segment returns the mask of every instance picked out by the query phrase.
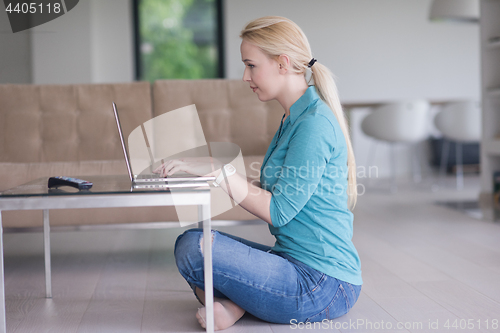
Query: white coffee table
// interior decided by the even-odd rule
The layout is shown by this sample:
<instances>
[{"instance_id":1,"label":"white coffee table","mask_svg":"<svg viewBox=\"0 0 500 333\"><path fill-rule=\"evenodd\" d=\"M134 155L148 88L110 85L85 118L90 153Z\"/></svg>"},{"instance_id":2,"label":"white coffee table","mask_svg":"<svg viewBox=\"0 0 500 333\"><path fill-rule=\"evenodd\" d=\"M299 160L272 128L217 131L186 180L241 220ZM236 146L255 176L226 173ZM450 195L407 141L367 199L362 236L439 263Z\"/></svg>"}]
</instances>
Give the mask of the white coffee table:
<instances>
[{"instance_id":1,"label":"white coffee table","mask_svg":"<svg viewBox=\"0 0 500 333\"><path fill-rule=\"evenodd\" d=\"M210 208L211 200L209 187L175 189L175 191L161 190L131 189L129 177L121 176L93 176L84 178L95 184L89 191L79 191L75 189L63 190L48 190L47 185L48 178L42 178L0 193L0 328L0 332L6 332L3 237L3 232L1 212L9 210L43 210L43 221L46 291L46 297L52 298L51 274L50 231L49 210L54 209L97 208L190 205L198 205L198 219L203 222L203 233L205 239L211 239L211 215ZM211 242L204 242L204 264L206 315L206 332L214 332L213 299L212 251Z\"/></svg>"}]
</instances>

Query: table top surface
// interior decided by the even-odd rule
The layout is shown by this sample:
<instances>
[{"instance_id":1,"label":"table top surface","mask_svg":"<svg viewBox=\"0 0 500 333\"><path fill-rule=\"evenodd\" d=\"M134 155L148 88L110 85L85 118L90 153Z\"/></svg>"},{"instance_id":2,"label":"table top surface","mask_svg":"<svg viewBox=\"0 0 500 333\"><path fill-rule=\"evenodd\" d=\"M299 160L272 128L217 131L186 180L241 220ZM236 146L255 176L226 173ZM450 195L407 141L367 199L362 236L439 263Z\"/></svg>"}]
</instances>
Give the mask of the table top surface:
<instances>
[{"instance_id":1,"label":"table top surface","mask_svg":"<svg viewBox=\"0 0 500 333\"><path fill-rule=\"evenodd\" d=\"M24 197L39 196L57 196L92 195L115 194L138 193L169 193L175 190L175 192L188 191L206 191L210 189L208 185L199 187L173 188L134 188L131 184L130 180L127 175L98 175L94 176L75 176L73 177L83 179L93 183L92 189L82 190L68 186L62 186L54 188L48 188L48 177L43 177L26 183L5 191L0 192L0 198Z\"/></svg>"}]
</instances>

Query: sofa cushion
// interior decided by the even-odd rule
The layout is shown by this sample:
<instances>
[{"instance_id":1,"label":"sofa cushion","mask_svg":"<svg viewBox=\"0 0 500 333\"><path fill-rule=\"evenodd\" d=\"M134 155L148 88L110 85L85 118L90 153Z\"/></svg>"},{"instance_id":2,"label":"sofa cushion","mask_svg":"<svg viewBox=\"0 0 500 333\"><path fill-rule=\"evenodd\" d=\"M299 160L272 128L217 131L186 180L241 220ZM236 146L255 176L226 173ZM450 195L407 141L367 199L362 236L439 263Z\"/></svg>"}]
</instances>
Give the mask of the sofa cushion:
<instances>
[{"instance_id":1,"label":"sofa cushion","mask_svg":"<svg viewBox=\"0 0 500 333\"><path fill-rule=\"evenodd\" d=\"M123 156L112 111L111 102L117 102L125 136L136 127L151 118L151 90L149 82L136 82L120 84L54 85L0 85L0 135L0 162L20 163L41 162L72 162L98 160L117 160Z\"/></svg>"}]
</instances>

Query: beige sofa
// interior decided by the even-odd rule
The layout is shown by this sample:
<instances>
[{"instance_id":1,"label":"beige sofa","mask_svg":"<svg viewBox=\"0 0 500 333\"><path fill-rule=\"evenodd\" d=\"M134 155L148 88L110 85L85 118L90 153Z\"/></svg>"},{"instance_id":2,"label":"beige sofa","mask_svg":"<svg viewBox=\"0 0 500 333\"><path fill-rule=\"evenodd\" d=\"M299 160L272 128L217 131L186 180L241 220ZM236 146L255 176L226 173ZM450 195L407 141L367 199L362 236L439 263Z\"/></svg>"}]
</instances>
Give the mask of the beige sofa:
<instances>
[{"instance_id":1,"label":"beige sofa","mask_svg":"<svg viewBox=\"0 0 500 333\"><path fill-rule=\"evenodd\" d=\"M111 107L113 100L118 105L125 138L135 128L151 118L178 108L192 104L196 105L207 142L231 141L241 148L248 176L256 179L265 152L279 124L283 111L277 102L261 103L246 83L238 80L222 80L162 80L154 83L140 82L116 84L62 85L0 85L0 192L37 178L60 175L77 176L126 174L126 168ZM78 226L98 224L157 222L177 222L177 216L173 207L157 208L87 209L84 214L79 214L78 210L55 210L50 212L51 226ZM42 211L4 211L2 215L4 228L38 227L42 225ZM236 207L212 219L217 220L250 220L255 218L240 207Z\"/></svg>"}]
</instances>

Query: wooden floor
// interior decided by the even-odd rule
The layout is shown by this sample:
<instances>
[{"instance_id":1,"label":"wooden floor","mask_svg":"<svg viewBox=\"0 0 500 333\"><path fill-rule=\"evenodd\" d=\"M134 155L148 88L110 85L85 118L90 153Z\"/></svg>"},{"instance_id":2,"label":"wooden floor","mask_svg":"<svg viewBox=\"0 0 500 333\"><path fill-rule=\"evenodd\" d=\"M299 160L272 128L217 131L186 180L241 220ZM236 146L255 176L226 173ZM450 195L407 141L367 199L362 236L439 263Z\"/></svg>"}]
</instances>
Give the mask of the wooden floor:
<instances>
[{"instance_id":1,"label":"wooden floor","mask_svg":"<svg viewBox=\"0 0 500 333\"><path fill-rule=\"evenodd\" d=\"M355 212L355 244L361 256L364 285L358 302L350 313L330 323L318 324L314 327L269 324L246 314L237 324L224 332L292 332L301 330L339 332L500 332L500 223L477 220L461 212L433 204L438 200L476 199L478 195L478 177L468 177L466 181L466 190L458 192L451 187L432 192L430 180L416 186L402 184L397 194L390 194L382 182L373 184L359 199ZM53 299L45 299L42 233L5 233L5 271L7 326L9 332L203 332L194 316L199 305L176 269L173 257L173 241L184 229L175 228L166 230L127 230L56 232L52 233ZM218 228L262 243L273 244L266 225Z\"/></svg>"}]
</instances>

